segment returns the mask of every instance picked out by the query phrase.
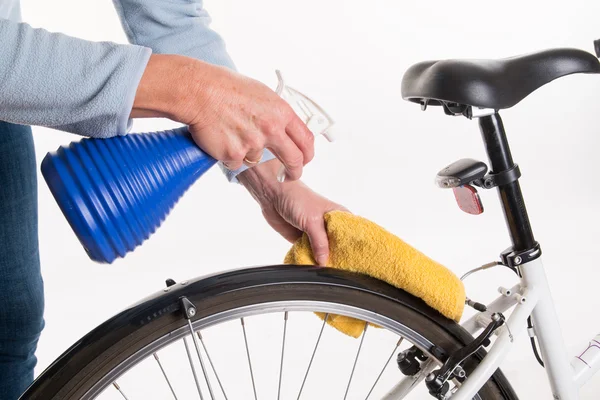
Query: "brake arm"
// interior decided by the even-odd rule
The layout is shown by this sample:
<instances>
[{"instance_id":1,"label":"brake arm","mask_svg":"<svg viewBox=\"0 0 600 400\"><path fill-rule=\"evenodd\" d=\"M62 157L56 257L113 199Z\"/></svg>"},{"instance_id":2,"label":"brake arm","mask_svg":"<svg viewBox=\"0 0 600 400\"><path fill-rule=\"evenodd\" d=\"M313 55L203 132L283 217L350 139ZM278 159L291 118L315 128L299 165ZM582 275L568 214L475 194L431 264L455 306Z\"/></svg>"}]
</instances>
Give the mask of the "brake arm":
<instances>
[{"instance_id":1,"label":"brake arm","mask_svg":"<svg viewBox=\"0 0 600 400\"><path fill-rule=\"evenodd\" d=\"M453 378L464 379L466 374L460 364L477 351L482 346L487 347L490 343L490 338L496 329L503 325L505 321L505 317L500 313L494 313L491 317L491 322L478 337L474 339L471 343L452 353L444 363L441 368L434 371L426 377L425 382L430 394L438 400L443 400L449 388L448 380Z\"/></svg>"}]
</instances>

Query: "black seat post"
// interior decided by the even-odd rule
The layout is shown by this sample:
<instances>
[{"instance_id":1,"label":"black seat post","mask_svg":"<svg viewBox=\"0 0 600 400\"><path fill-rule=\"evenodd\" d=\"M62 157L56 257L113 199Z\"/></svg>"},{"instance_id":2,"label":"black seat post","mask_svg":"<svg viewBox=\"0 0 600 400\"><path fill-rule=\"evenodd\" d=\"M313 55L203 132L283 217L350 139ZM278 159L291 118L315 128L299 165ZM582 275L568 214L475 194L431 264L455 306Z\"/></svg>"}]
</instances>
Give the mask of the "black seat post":
<instances>
[{"instance_id":1,"label":"black seat post","mask_svg":"<svg viewBox=\"0 0 600 400\"><path fill-rule=\"evenodd\" d=\"M531 249L536 245L521 190L518 180L507 184L498 186L498 191L509 230L514 251L522 251ZM479 124L488 157L492 171L495 174L510 170L515 167L510 150L501 118L498 113L493 113L495 114L479 117Z\"/></svg>"}]
</instances>

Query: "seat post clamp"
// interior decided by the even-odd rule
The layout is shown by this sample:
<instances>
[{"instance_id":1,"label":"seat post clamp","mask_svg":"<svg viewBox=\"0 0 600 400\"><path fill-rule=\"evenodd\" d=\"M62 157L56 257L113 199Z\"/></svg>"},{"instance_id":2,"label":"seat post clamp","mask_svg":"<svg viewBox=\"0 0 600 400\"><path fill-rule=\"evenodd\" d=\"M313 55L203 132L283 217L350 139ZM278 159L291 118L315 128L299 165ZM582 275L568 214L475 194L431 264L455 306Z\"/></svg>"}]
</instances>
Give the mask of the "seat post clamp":
<instances>
[{"instance_id":1,"label":"seat post clamp","mask_svg":"<svg viewBox=\"0 0 600 400\"><path fill-rule=\"evenodd\" d=\"M499 255L503 264L513 269L532 261L540 257L542 253L541 247L538 242L535 242L534 246L528 249L520 251L516 251L511 247L507 249Z\"/></svg>"},{"instance_id":2,"label":"seat post clamp","mask_svg":"<svg viewBox=\"0 0 600 400\"><path fill-rule=\"evenodd\" d=\"M512 168L498 173L490 173L483 177L480 182L478 186L479 186L485 189L491 189L495 187L501 186L517 181L521 177L521 173L519 168L516 163Z\"/></svg>"},{"instance_id":3,"label":"seat post clamp","mask_svg":"<svg viewBox=\"0 0 600 400\"><path fill-rule=\"evenodd\" d=\"M482 108L471 106L466 110L465 116L470 119L483 117L495 114L498 112L496 109L490 108Z\"/></svg>"}]
</instances>

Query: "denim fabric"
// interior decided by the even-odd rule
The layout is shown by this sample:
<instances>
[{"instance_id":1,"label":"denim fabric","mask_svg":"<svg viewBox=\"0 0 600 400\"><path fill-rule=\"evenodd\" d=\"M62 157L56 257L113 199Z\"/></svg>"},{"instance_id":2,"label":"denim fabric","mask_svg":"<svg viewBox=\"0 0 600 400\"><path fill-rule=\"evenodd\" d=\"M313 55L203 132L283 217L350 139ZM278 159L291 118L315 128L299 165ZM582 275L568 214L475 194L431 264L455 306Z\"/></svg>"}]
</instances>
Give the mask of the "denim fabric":
<instances>
[{"instance_id":1,"label":"denim fabric","mask_svg":"<svg viewBox=\"0 0 600 400\"><path fill-rule=\"evenodd\" d=\"M27 126L15 125L0 121L0 400L16 400L33 380L33 370L37 360L34 354L39 336L44 324L43 319L44 297L38 250L36 165L31 129Z\"/></svg>"}]
</instances>

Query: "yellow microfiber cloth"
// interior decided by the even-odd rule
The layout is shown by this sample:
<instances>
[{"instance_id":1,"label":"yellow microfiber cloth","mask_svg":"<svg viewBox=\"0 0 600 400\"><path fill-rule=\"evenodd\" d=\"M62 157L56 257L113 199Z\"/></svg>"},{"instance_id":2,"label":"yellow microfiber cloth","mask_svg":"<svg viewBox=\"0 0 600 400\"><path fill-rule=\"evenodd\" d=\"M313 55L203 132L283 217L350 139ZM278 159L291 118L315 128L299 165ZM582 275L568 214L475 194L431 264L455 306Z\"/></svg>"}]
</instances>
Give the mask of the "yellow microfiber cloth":
<instances>
[{"instance_id":1,"label":"yellow microfiber cloth","mask_svg":"<svg viewBox=\"0 0 600 400\"><path fill-rule=\"evenodd\" d=\"M387 282L419 298L448 318L458 322L462 315L466 298L464 286L457 276L444 266L434 261L383 228L364 218L343 211L331 211L324 216L330 247L329 267L362 273ZM317 265L313 257L308 237L305 233L292 247L285 257L285 264L310 265ZM355 338L361 335L365 325L364 321L344 316L329 315L327 321L331 325L342 332Z\"/></svg>"}]
</instances>

